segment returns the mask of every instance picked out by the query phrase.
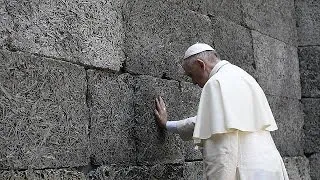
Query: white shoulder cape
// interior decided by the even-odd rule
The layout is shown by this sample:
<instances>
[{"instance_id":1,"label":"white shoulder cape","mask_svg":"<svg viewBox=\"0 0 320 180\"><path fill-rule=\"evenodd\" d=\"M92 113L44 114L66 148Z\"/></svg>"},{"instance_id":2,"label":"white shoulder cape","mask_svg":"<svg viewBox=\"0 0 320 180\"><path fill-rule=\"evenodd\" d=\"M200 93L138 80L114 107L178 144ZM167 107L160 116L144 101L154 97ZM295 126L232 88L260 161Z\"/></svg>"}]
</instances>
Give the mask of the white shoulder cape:
<instances>
[{"instance_id":1,"label":"white shoulder cape","mask_svg":"<svg viewBox=\"0 0 320 180\"><path fill-rule=\"evenodd\" d=\"M201 95L193 137L196 143L200 143L201 139L208 139L214 134L231 132L237 130L254 132L255 131L263 130L272 131L278 129L266 97L263 91L255 79L239 67L231 64L227 61L220 61L214 68L210 74L210 78L203 88Z\"/></svg>"}]
</instances>

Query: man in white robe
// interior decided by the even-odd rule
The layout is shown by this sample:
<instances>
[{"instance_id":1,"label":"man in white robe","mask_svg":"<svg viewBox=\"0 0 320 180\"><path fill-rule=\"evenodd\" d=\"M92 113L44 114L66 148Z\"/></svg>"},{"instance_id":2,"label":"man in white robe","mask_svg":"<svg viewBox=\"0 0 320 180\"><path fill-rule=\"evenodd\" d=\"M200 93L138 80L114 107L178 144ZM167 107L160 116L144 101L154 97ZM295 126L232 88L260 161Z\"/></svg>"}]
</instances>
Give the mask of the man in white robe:
<instances>
[{"instance_id":1,"label":"man in white robe","mask_svg":"<svg viewBox=\"0 0 320 180\"><path fill-rule=\"evenodd\" d=\"M215 50L207 44L197 43L188 48L183 59L182 66L186 73L192 80L196 84L203 88L198 108L197 116L178 121L167 121L167 114L165 104L161 97L156 99L156 107L155 112L158 124L169 131L179 134L183 140L194 140L195 144L202 151L204 166L204 178L210 180L288 180L288 176L282 159L269 132L276 130L277 126L266 98L265 94L253 77L240 68L224 60L220 60Z\"/></svg>"}]
</instances>

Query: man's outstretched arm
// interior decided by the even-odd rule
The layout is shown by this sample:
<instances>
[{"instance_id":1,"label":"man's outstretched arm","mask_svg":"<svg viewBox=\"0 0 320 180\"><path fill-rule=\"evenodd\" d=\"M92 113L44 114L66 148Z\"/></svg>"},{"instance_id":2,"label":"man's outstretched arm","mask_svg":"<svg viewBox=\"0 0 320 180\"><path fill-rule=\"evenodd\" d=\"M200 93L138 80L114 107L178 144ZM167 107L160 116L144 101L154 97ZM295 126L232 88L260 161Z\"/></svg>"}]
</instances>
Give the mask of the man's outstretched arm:
<instances>
[{"instance_id":1,"label":"man's outstretched arm","mask_svg":"<svg viewBox=\"0 0 320 180\"><path fill-rule=\"evenodd\" d=\"M168 121L168 115L167 113L165 104L162 98L161 97L157 97L159 98L156 98L156 106L155 113L157 122L160 127L163 128L167 129L169 132L178 133L183 140L192 140L193 132L196 120L196 115L195 117L191 117L183 120L175 121Z\"/></svg>"}]
</instances>

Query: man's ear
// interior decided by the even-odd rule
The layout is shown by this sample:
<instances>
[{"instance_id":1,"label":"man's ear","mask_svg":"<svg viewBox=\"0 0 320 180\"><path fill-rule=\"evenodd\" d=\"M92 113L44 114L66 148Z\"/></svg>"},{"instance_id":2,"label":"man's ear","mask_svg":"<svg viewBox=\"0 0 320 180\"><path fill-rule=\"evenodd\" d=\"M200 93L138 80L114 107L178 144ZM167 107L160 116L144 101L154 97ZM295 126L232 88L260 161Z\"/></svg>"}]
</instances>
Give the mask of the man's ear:
<instances>
[{"instance_id":1,"label":"man's ear","mask_svg":"<svg viewBox=\"0 0 320 180\"><path fill-rule=\"evenodd\" d=\"M198 63L198 64L201 68L202 69L204 70L205 68L205 62L204 61L200 59L196 59L196 63Z\"/></svg>"}]
</instances>

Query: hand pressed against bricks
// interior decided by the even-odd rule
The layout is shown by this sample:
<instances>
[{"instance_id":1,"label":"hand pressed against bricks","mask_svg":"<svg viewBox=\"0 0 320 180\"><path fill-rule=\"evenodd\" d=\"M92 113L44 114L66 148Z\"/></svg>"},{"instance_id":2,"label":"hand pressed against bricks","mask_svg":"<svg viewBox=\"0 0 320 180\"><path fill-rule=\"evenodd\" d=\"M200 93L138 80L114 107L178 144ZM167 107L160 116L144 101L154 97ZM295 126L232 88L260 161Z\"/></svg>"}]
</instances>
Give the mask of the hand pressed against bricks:
<instances>
[{"instance_id":1,"label":"hand pressed against bricks","mask_svg":"<svg viewBox=\"0 0 320 180\"><path fill-rule=\"evenodd\" d=\"M158 124L161 128L165 128L167 121L168 115L166 110L166 106L161 96L160 96L156 98L156 109L154 110L155 112L155 116L156 114Z\"/></svg>"}]
</instances>

